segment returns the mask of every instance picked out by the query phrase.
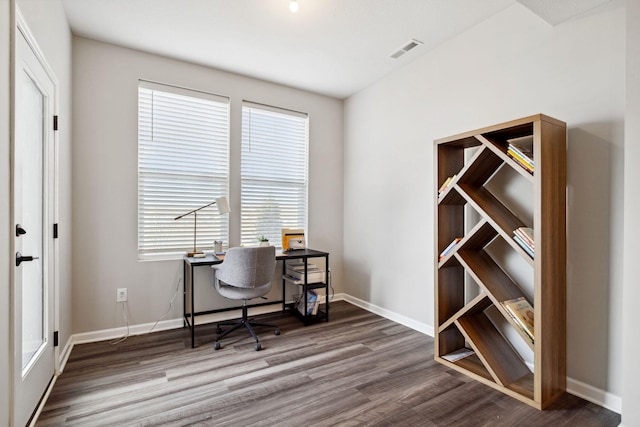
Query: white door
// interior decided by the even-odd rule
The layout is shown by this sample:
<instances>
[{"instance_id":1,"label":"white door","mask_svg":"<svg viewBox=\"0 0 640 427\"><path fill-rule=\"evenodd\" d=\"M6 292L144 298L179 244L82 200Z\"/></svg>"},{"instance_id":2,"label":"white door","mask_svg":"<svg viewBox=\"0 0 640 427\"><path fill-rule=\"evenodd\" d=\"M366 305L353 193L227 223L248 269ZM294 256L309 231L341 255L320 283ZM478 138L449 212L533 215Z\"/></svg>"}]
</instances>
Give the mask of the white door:
<instances>
[{"instance_id":1,"label":"white door","mask_svg":"<svg viewBox=\"0 0 640 427\"><path fill-rule=\"evenodd\" d=\"M16 258L14 264L13 303L14 357L13 422L16 427L27 424L54 375L53 321L54 311L54 247L53 243L54 183L54 142L53 119L55 103L55 85L33 43L29 43L19 26L16 35L14 89L13 189L14 249Z\"/></svg>"}]
</instances>

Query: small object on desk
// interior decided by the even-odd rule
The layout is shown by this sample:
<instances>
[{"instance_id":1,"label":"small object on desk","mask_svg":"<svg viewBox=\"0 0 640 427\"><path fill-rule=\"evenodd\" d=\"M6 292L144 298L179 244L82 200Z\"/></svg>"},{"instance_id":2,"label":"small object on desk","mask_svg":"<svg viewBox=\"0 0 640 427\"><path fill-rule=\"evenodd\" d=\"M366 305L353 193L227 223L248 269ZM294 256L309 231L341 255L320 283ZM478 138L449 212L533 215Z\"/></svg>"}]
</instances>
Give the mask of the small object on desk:
<instances>
[{"instance_id":1,"label":"small object on desk","mask_svg":"<svg viewBox=\"0 0 640 427\"><path fill-rule=\"evenodd\" d=\"M283 252L287 252L291 250L297 250L306 248L304 232L304 229L295 229L283 228L281 232L282 234L282 246Z\"/></svg>"},{"instance_id":2,"label":"small object on desk","mask_svg":"<svg viewBox=\"0 0 640 427\"><path fill-rule=\"evenodd\" d=\"M206 256L206 254L202 253L193 253L192 257L195 258L205 258Z\"/></svg>"}]
</instances>

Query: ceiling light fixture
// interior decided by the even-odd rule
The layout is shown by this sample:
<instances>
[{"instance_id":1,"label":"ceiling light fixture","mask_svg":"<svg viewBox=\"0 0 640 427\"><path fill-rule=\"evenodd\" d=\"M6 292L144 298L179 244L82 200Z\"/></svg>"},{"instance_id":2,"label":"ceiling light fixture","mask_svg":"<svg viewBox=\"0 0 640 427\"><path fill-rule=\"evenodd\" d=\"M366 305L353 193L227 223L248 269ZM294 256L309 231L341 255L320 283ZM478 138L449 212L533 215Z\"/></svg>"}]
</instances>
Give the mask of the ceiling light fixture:
<instances>
[{"instance_id":1,"label":"ceiling light fixture","mask_svg":"<svg viewBox=\"0 0 640 427\"><path fill-rule=\"evenodd\" d=\"M299 7L299 6L296 0L292 0L290 3L289 8L292 13L296 13L298 11Z\"/></svg>"}]
</instances>

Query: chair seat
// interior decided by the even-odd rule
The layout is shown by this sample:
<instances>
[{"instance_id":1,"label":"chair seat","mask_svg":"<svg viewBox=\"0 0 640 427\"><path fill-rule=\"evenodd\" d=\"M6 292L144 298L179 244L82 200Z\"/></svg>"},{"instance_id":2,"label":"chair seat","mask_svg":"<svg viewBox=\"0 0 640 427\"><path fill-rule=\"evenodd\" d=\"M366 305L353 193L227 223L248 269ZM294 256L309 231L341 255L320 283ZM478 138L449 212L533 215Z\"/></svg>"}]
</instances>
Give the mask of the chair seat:
<instances>
[{"instance_id":1,"label":"chair seat","mask_svg":"<svg viewBox=\"0 0 640 427\"><path fill-rule=\"evenodd\" d=\"M263 296L268 293L271 287L271 283L253 288L241 288L233 286L228 285L218 280L215 284L216 288L221 295L227 298L241 300L246 300L256 298Z\"/></svg>"}]
</instances>

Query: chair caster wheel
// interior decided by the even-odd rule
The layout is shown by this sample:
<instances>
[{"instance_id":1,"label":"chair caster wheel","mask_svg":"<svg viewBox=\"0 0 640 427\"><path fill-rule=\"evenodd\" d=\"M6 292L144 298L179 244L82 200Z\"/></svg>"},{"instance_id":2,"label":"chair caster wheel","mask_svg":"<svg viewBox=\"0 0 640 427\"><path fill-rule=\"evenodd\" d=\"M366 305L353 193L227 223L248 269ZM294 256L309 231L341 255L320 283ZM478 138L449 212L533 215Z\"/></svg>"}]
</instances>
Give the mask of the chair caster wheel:
<instances>
[{"instance_id":1,"label":"chair caster wheel","mask_svg":"<svg viewBox=\"0 0 640 427\"><path fill-rule=\"evenodd\" d=\"M277 327L274 332L274 333L276 336L280 335L280 331Z\"/></svg>"},{"instance_id":2,"label":"chair caster wheel","mask_svg":"<svg viewBox=\"0 0 640 427\"><path fill-rule=\"evenodd\" d=\"M220 343L216 341L215 343L214 341L214 350L219 350L221 347Z\"/></svg>"},{"instance_id":3,"label":"chair caster wheel","mask_svg":"<svg viewBox=\"0 0 640 427\"><path fill-rule=\"evenodd\" d=\"M261 345L258 341L258 343L256 343L254 347L256 351L260 351L261 349Z\"/></svg>"}]
</instances>

